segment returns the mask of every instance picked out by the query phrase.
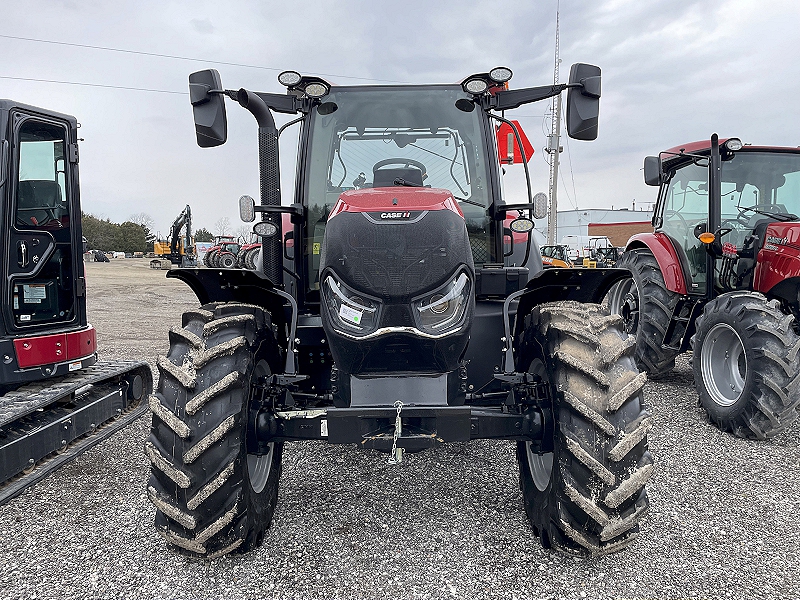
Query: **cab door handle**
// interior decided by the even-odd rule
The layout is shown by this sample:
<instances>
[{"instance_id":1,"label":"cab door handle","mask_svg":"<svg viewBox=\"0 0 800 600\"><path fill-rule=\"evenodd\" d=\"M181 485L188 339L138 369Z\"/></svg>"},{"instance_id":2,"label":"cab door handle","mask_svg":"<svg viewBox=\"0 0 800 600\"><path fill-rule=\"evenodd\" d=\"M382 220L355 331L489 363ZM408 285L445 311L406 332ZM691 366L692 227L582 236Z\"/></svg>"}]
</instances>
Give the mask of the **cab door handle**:
<instances>
[{"instance_id":1,"label":"cab door handle","mask_svg":"<svg viewBox=\"0 0 800 600\"><path fill-rule=\"evenodd\" d=\"M24 240L18 242L18 265L22 268L26 267L29 263L28 254L28 249L27 244Z\"/></svg>"}]
</instances>

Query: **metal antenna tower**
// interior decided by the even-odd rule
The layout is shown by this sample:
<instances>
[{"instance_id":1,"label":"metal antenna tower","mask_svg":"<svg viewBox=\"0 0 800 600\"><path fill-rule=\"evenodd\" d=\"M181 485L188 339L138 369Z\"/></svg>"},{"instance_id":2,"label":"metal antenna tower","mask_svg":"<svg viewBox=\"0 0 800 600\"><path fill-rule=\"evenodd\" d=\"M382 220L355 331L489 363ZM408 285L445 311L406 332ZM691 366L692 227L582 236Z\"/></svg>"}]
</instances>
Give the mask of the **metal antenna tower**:
<instances>
[{"instance_id":1,"label":"metal antenna tower","mask_svg":"<svg viewBox=\"0 0 800 600\"><path fill-rule=\"evenodd\" d=\"M550 167L549 190L550 200L548 224L548 245L556 245L557 231L557 185L559 161L559 156L562 149L560 142L561 100L561 93L553 97L551 131L546 150L549 156L548 160ZM559 84L559 66L561 61L559 57L559 2L557 7L554 72L554 84Z\"/></svg>"}]
</instances>

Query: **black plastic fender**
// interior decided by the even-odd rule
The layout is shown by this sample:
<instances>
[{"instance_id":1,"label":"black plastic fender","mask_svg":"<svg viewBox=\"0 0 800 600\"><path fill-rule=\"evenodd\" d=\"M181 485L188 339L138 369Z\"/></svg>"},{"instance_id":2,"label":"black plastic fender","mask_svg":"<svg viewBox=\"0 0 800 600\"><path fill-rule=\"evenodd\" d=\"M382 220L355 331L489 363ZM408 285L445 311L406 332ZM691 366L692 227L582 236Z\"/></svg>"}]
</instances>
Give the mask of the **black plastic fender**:
<instances>
[{"instance_id":1,"label":"black plastic fender","mask_svg":"<svg viewBox=\"0 0 800 600\"><path fill-rule=\"evenodd\" d=\"M296 317L296 303L288 301L286 293L276 289L271 281L262 272L239 269L227 269L175 268L166 273L166 277L179 279L188 285L196 295L201 305L213 302L238 302L260 306L268 310L272 317L274 324L278 325L277 339L285 338L282 346L286 346L286 338L292 341L294 333L286 330L285 325L291 325L293 330Z\"/></svg>"},{"instance_id":2,"label":"black plastic fender","mask_svg":"<svg viewBox=\"0 0 800 600\"><path fill-rule=\"evenodd\" d=\"M599 268L595 269L579 268L568 269L562 268L543 269L532 277L528 282L519 300L514 327L514 337L519 334L523 326L525 318L535 306L549 302L570 300L585 303L600 303L614 284L631 275L627 269Z\"/></svg>"}]
</instances>

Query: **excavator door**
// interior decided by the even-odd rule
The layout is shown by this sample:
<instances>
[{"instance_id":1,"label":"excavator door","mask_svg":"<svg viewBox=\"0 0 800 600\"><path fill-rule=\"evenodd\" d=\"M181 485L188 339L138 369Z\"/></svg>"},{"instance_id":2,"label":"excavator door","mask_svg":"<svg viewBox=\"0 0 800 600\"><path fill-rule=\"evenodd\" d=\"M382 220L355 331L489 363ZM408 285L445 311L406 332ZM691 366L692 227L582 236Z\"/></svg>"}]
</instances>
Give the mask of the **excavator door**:
<instances>
[{"instance_id":1,"label":"excavator door","mask_svg":"<svg viewBox=\"0 0 800 600\"><path fill-rule=\"evenodd\" d=\"M7 241L5 257L6 285L3 316L8 333L34 333L57 327L72 325L85 318L85 308L78 309L77 297L84 296L85 286L80 251L80 233L77 191L77 144L70 142L71 128L69 123L17 110L11 112L9 127L10 147L9 176L10 201L5 203Z\"/></svg>"}]
</instances>

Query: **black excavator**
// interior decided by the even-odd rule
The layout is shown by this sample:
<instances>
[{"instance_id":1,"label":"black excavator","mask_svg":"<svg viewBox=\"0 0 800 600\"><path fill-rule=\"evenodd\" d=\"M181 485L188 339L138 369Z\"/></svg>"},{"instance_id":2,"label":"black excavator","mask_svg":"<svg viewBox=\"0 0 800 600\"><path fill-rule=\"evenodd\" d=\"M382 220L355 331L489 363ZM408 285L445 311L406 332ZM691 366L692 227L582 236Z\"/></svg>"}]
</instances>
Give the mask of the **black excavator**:
<instances>
[{"instance_id":1,"label":"black excavator","mask_svg":"<svg viewBox=\"0 0 800 600\"><path fill-rule=\"evenodd\" d=\"M8 100L0 100L0 197L2 201L2 278L0 282L0 441L0 505L144 414L152 387L152 374L146 361L98 361L95 329L87 321L86 297L78 174L77 122L74 117Z\"/></svg>"}]
</instances>

